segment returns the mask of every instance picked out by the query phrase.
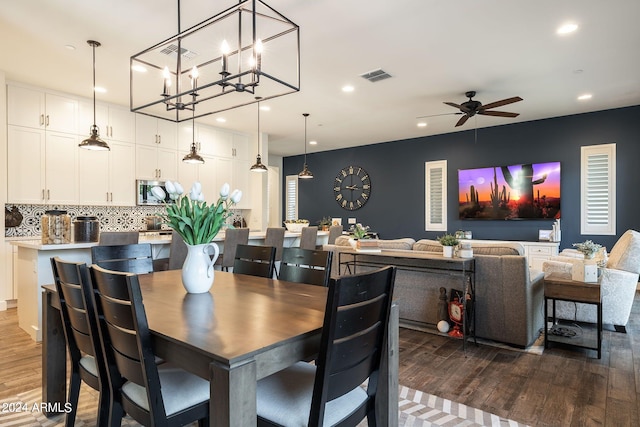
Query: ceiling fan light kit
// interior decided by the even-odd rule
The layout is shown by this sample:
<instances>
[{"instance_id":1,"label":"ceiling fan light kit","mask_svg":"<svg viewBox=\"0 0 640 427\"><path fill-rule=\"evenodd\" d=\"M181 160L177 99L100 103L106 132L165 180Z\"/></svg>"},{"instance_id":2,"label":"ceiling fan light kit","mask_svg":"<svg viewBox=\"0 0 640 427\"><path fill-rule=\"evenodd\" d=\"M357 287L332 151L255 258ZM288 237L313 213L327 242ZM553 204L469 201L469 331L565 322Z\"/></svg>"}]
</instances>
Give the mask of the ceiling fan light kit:
<instances>
[{"instance_id":1,"label":"ceiling fan light kit","mask_svg":"<svg viewBox=\"0 0 640 427\"><path fill-rule=\"evenodd\" d=\"M180 27L180 0L178 0L178 34L163 41L135 55L130 58L130 110L163 119L179 122L193 118L191 112L198 106L195 118L201 117L256 102L255 95L268 99L300 91L300 47L299 26L260 0L245 0L183 31ZM141 66L149 72L136 72Z\"/></svg>"}]
</instances>

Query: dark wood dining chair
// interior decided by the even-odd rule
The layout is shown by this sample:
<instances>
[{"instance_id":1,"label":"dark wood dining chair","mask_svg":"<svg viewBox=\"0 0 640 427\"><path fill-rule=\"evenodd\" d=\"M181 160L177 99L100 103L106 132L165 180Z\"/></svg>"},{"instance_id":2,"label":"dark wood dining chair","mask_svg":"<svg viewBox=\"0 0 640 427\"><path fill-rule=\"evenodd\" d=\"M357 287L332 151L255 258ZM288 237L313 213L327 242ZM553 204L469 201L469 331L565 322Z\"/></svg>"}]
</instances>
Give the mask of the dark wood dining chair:
<instances>
[{"instance_id":1,"label":"dark wood dining chair","mask_svg":"<svg viewBox=\"0 0 640 427\"><path fill-rule=\"evenodd\" d=\"M99 237L99 245L120 245L137 244L139 241L139 231L127 231L125 232L100 232Z\"/></svg>"},{"instance_id":2,"label":"dark wood dining chair","mask_svg":"<svg viewBox=\"0 0 640 427\"><path fill-rule=\"evenodd\" d=\"M96 426L107 426L109 419L109 410L111 397L107 374L106 365L101 347L93 297L90 295L93 291L89 277L88 269L85 263L68 262L56 257L52 257L51 262L53 276L60 303L60 313L70 361L71 372L69 377L68 394L67 400L70 404L70 411L66 414L65 427L74 427L78 406L80 389L82 381L99 392Z\"/></svg>"},{"instance_id":3,"label":"dark wood dining chair","mask_svg":"<svg viewBox=\"0 0 640 427\"><path fill-rule=\"evenodd\" d=\"M282 259L284 241L285 229L284 227L270 227L266 229L265 240L265 246L271 246L276 248L275 259L274 258L275 263L274 270L277 278L278 276L278 265Z\"/></svg>"},{"instance_id":4,"label":"dark wood dining chair","mask_svg":"<svg viewBox=\"0 0 640 427\"><path fill-rule=\"evenodd\" d=\"M180 234L174 230L172 233L172 238L170 246L169 260L168 269L170 270L181 269L185 261L187 254L187 246Z\"/></svg>"},{"instance_id":5,"label":"dark wood dining chair","mask_svg":"<svg viewBox=\"0 0 640 427\"><path fill-rule=\"evenodd\" d=\"M366 417L369 426L376 426L375 407L379 381L384 380L378 378L391 306L396 267L388 266L371 272L331 279L320 343L320 351L315 364L300 362L259 381L257 388L257 403L258 425L279 426L355 426ZM360 386L368 379L366 390Z\"/></svg>"},{"instance_id":6,"label":"dark wood dining chair","mask_svg":"<svg viewBox=\"0 0 640 427\"><path fill-rule=\"evenodd\" d=\"M273 278L275 253L276 248L269 246L245 245L241 244L237 246L233 269L233 273L250 275L268 278Z\"/></svg>"},{"instance_id":7,"label":"dark wood dining chair","mask_svg":"<svg viewBox=\"0 0 640 427\"><path fill-rule=\"evenodd\" d=\"M284 248L278 277L280 280L324 286L328 286L331 272L332 257L333 251L310 250L299 248L289 248Z\"/></svg>"},{"instance_id":8,"label":"dark wood dining chair","mask_svg":"<svg viewBox=\"0 0 640 427\"><path fill-rule=\"evenodd\" d=\"M303 227L301 232L300 243L299 247L303 249L307 249L312 250L316 249L317 236L318 228L317 226L310 226L306 227Z\"/></svg>"},{"instance_id":9,"label":"dark wood dining chair","mask_svg":"<svg viewBox=\"0 0 640 427\"><path fill-rule=\"evenodd\" d=\"M151 246L148 242L144 244L118 245L102 246L93 246L91 249L92 259L92 263L113 271L126 272L139 274L143 274L153 272L153 263Z\"/></svg>"},{"instance_id":10,"label":"dark wood dining chair","mask_svg":"<svg viewBox=\"0 0 640 427\"><path fill-rule=\"evenodd\" d=\"M225 236L222 253L221 260L221 269L227 271L234 266L236 254L236 249L239 244L248 244L249 228L232 228L225 230Z\"/></svg>"},{"instance_id":11,"label":"dark wood dining chair","mask_svg":"<svg viewBox=\"0 0 640 427\"><path fill-rule=\"evenodd\" d=\"M209 382L170 363L156 364L156 359L152 349L151 334L149 329L137 274L109 271L93 264L90 268L91 280L95 290L96 307L99 320L99 329L104 351L113 397L110 425L119 426L124 415L127 414L144 426L183 426L198 420L200 425L208 425L210 386Z\"/></svg>"}]
</instances>

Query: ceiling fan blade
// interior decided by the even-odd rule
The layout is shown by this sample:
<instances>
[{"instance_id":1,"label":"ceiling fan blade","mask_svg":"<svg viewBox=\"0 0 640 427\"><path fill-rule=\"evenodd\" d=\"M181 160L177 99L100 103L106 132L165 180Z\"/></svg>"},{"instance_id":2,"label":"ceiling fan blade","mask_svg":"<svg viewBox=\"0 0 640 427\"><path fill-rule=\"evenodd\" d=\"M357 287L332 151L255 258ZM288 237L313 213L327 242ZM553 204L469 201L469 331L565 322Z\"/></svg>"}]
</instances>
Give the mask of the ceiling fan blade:
<instances>
[{"instance_id":1,"label":"ceiling fan blade","mask_svg":"<svg viewBox=\"0 0 640 427\"><path fill-rule=\"evenodd\" d=\"M492 110L490 111L480 111L476 114L483 115L491 116L508 117L512 117L510 118L516 117L520 114L518 113L509 112L497 111Z\"/></svg>"},{"instance_id":2,"label":"ceiling fan blade","mask_svg":"<svg viewBox=\"0 0 640 427\"><path fill-rule=\"evenodd\" d=\"M461 105L453 103L454 102L445 102L443 103L452 107L460 109L462 108Z\"/></svg>"},{"instance_id":3,"label":"ceiling fan blade","mask_svg":"<svg viewBox=\"0 0 640 427\"><path fill-rule=\"evenodd\" d=\"M459 115L464 114L461 112L455 112L451 113L446 113L431 115L422 116L416 117L416 119L427 118L440 116L451 115Z\"/></svg>"},{"instance_id":4,"label":"ceiling fan blade","mask_svg":"<svg viewBox=\"0 0 640 427\"><path fill-rule=\"evenodd\" d=\"M455 126L457 127L462 125L468 120L469 116L465 114L460 119L456 124Z\"/></svg>"},{"instance_id":5,"label":"ceiling fan blade","mask_svg":"<svg viewBox=\"0 0 640 427\"><path fill-rule=\"evenodd\" d=\"M480 106L480 111L498 107L509 104L521 101L524 100L520 97L518 96L506 99L505 99L484 105Z\"/></svg>"}]
</instances>

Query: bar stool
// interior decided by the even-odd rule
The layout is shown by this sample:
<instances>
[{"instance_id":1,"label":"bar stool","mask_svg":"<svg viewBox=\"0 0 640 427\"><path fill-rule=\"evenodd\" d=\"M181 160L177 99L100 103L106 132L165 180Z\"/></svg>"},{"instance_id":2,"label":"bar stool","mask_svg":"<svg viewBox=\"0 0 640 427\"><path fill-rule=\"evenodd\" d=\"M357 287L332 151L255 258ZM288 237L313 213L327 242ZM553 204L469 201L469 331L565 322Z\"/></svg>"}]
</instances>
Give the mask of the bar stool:
<instances>
[{"instance_id":1,"label":"bar stool","mask_svg":"<svg viewBox=\"0 0 640 427\"><path fill-rule=\"evenodd\" d=\"M284 240L285 228L281 227L271 227L266 229L265 244L267 246L271 246L276 248L275 259L275 273L277 279L279 272L280 261L282 260L283 248Z\"/></svg>"},{"instance_id":2,"label":"bar stool","mask_svg":"<svg viewBox=\"0 0 640 427\"><path fill-rule=\"evenodd\" d=\"M300 243L299 247L303 249L314 250L316 249L316 245L318 228L317 226L309 226L307 227L303 227L301 232Z\"/></svg>"},{"instance_id":3,"label":"bar stool","mask_svg":"<svg viewBox=\"0 0 640 427\"><path fill-rule=\"evenodd\" d=\"M232 268L234 264L236 252L238 244L248 244L249 228L232 228L225 230L225 236L222 256L221 267L222 270L229 271L230 266Z\"/></svg>"}]
</instances>

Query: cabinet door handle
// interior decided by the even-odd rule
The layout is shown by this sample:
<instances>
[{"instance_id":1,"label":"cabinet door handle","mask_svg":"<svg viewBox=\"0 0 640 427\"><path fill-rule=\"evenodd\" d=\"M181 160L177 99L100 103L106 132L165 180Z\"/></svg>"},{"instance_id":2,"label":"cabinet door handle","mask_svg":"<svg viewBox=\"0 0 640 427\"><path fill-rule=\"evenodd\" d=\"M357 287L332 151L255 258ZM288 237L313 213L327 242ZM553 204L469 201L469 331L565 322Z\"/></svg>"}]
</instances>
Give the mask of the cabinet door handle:
<instances>
[{"instance_id":1,"label":"cabinet door handle","mask_svg":"<svg viewBox=\"0 0 640 427\"><path fill-rule=\"evenodd\" d=\"M42 200L45 200L45 189L42 189Z\"/></svg>"},{"instance_id":2,"label":"cabinet door handle","mask_svg":"<svg viewBox=\"0 0 640 427\"><path fill-rule=\"evenodd\" d=\"M47 200L50 200L50 191L51 190L47 189Z\"/></svg>"},{"instance_id":3,"label":"cabinet door handle","mask_svg":"<svg viewBox=\"0 0 640 427\"><path fill-rule=\"evenodd\" d=\"M45 120L44 118L44 114L41 114L40 117L40 126L44 125Z\"/></svg>"},{"instance_id":4,"label":"cabinet door handle","mask_svg":"<svg viewBox=\"0 0 640 427\"><path fill-rule=\"evenodd\" d=\"M45 126L49 126L49 115L46 115Z\"/></svg>"},{"instance_id":5,"label":"cabinet door handle","mask_svg":"<svg viewBox=\"0 0 640 427\"><path fill-rule=\"evenodd\" d=\"M158 137L158 143L161 144L161 135L156 136Z\"/></svg>"},{"instance_id":6,"label":"cabinet door handle","mask_svg":"<svg viewBox=\"0 0 640 427\"><path fill-rule=\"evenodd\" d=\"M158 169L158 178L161 178L161 169Z\"/></svg>"}]
</instances>

